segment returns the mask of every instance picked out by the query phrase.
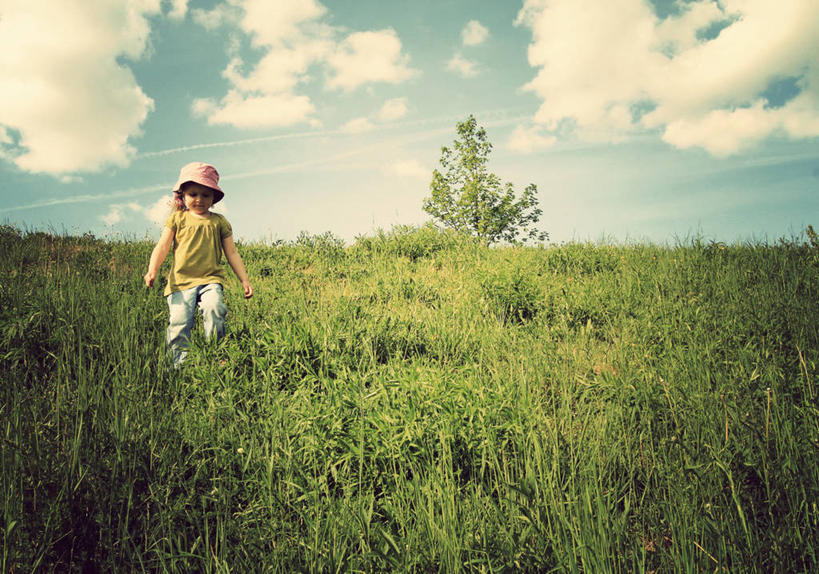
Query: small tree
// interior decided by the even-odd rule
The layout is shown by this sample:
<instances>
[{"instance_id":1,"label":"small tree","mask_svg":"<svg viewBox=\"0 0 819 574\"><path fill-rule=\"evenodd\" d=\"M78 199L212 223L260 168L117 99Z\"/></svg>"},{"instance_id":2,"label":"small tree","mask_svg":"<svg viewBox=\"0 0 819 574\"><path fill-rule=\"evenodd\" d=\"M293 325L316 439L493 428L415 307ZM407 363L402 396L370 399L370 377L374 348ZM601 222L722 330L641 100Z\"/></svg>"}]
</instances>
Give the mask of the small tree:
<instances>
[{"instance_id":1,"label":"small tree","mask_svg":"<svg viewBox=\"0 0 819 574\"><path fill-rule=\"evenodd\" d=\"M454 150L443 146L440 162L441 171L435 168L430 186L431 196L424 199L423 209L447 227L472 234L488 245L503 240L513 243L522 235L523 243L529 239L544 241L549 235L534 228L542 213L538 206L537 188L534 183L526 187L520 199L516 200L512 184L507 182L504 186L496 175L488 172L486 163L493 146L488 140L484 128L479 126L471 114L468 119L457 124L458 139L454 140Z\"/></svg>"}]
</instances>

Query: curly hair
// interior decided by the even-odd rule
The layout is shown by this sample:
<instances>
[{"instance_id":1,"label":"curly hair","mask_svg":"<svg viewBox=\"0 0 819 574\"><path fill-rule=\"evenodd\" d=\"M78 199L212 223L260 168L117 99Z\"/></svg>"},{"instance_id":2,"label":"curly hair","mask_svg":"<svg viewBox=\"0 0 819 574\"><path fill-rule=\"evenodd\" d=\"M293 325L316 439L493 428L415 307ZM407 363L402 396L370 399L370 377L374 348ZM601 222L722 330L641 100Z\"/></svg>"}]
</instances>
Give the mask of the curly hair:
<instances>
[{"instance_id":1,"label":"curly hair","mask_svg":"<svg viewBox=\"0 0 819 574\"><path fill-rule=\"evenodd\" d=\"M173 211L184 211L187 209L184 200L183 193L183 189L173 193L174 196L172 202L172 207Z\"/></svg>"}]
</instances>

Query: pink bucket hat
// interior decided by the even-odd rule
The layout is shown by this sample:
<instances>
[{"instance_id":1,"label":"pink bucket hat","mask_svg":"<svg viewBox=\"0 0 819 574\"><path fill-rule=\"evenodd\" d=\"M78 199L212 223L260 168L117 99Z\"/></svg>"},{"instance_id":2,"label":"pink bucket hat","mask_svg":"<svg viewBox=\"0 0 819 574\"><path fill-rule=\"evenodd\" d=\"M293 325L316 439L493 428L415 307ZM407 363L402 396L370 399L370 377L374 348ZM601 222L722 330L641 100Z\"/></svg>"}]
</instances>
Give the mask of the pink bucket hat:
<instances>
[{"instance_id":1,"label":"pink bucket hat","mask_svg":"<svg viewBox=\"0 0 819 574\"><path fill-rule=\"evenodd\" d=\"M182 167L179 177L173 189L175 193L180 191L180 189L185 183L194 182L214 190L214 195L213 204L217 203L224 197L224 193L218 185L219 175L215 167L211 165L200 162L192 162Z\"/></svg>"}]
</instances>

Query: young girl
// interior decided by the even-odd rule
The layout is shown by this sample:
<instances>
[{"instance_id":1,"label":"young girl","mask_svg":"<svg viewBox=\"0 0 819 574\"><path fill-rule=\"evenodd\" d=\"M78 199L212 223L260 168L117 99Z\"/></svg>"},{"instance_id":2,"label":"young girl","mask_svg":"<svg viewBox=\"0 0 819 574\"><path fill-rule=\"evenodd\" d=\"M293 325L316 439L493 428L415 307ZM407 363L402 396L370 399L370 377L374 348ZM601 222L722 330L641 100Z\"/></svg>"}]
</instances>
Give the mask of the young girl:
<instances>
[{"instance_id":1,"label":"young girl","mask_svg":"<svg viewBox=\"0 0 819 574\"><path fill-rule=\"evenodd\" d=\"M223 216L210 211L211 206L224 198L224 193L218 185L219 175L214 166L194 161L183 167L174 189L174 211L167 220L161 236L152 253L144 279L146 286L151 287L164 260L173 246L174 256L165 293L168 303L170 315L166 341L175 367L179 367L185 359L195 316L196 303L202 312L205 337L210 338L215 334L217 340L224 335L227 309L222 300L222 290L227 281L221 262L223 253L241 283L245 298L252 298L253 292L246 270L233 239L231 226Z\"/></svg>"}]
</instances>

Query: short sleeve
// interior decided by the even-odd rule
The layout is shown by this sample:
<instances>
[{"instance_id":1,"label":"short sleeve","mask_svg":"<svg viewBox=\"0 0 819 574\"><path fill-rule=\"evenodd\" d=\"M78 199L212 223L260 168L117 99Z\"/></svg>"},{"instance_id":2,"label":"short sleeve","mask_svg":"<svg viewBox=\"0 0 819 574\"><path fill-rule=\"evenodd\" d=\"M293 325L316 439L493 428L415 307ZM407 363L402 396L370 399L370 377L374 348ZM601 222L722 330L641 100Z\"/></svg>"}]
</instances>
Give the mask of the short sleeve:
<instances>
[{"instance_id":1,"label":"short sleeve","mask_svg":"<svg viewBox=\"0 0 819 574\"><path fill-rule=\"evenodd\" d=\"M176 232L178 231L178 215L179 211L174 211L165 221L164 227L168 228Z\"/></svg>"},{"instance_id":2,"label":"short sleeve","mask_svg":"<svg viewBox=\"0 0 819 574\"><path fill-rule=\"evenodd\" d=\"M228 237L232 236L232 228L230 224L226 218L222 217L220 223L219 229L220 233L220 239L224 239Z\"/></svg>"}]
</instances>

